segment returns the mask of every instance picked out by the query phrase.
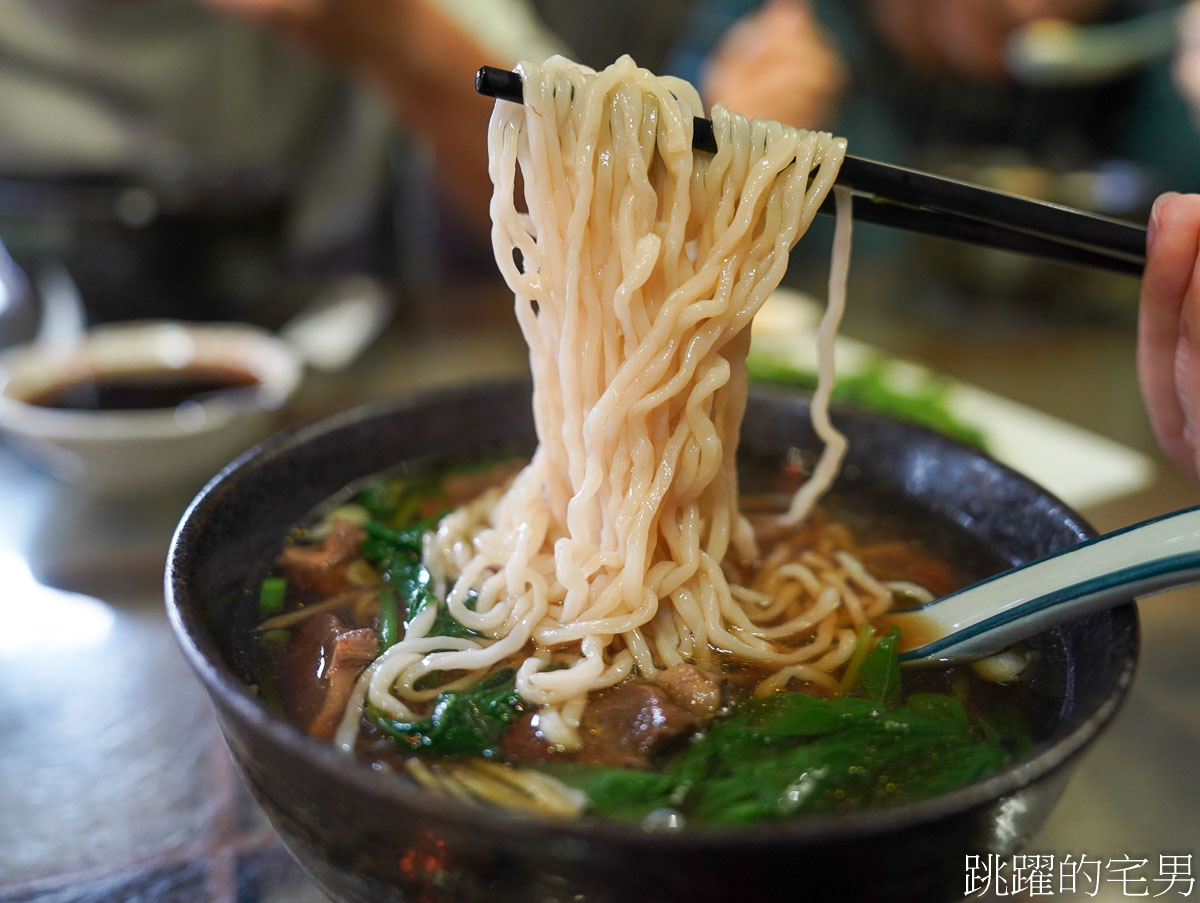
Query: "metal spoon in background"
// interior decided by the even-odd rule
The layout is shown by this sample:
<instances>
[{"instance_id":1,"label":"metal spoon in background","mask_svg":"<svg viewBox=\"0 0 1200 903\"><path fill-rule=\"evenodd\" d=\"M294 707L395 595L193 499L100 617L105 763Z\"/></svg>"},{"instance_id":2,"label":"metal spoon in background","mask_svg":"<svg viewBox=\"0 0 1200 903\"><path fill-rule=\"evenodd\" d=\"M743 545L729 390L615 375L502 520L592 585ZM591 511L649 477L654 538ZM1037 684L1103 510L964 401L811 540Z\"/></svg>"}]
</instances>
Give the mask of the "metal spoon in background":
<instances>
[{"instance_id":1,"label":"metal spoon in background","mask_svg":"<svg viewBox=\"0 0 1200 903\"><path fill-rule=\"evenodd\" d=\"M1028 564L1022 565L917 608L895 613L894 622L912 637L937 637L900 653L902 664L942 664L981 659L1058 624L1126 602L1135 597L1200 582L1200 505L1152 519L1099 537Z\"/></svg>"},{"instance_id":2,"label":"metal spoon in background","mask_svg":"<svg viewBox=\"0 0 1200 903\"><path fill-rule=\"evenodd\" d=\"M1182 8L1174 7L1114 23L1082 25L1055 19L1039 19L1016 31L1008 40L1006 55L1010 72L1015 80L1031 85L1044 86L1086 85L1111 80L1171 53L1178 39L1178 25Z\"/></svg>"}]
</instances>

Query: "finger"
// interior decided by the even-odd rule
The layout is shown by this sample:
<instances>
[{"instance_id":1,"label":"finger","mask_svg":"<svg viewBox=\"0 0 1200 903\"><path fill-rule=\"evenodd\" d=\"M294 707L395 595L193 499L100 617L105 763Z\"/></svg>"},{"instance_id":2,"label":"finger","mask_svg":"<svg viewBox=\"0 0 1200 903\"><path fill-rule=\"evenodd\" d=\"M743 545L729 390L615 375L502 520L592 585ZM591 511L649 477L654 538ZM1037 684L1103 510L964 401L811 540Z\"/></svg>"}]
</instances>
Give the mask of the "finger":
<instances>
[{"instance_id":1,"label":"finger","mask_svg":"<svg viewBox=\"0 0 1200 903\"><path fill-rule=\"evenodd\" d=\"M1197 457L1197 428L1200 423L1200 412L1196 409L1200 401L1200 350L1197 346L1197 341L1200 337L1195 314L1200 298L1194 291L1185 302L1181 320L1180 337L1176 347L1174 363L1175 392L1183 420L1181 431L1173 436L1167 453L1180 469L1194 479L1200 479L1200 462Z\"/></svg>"},{"instance_id":2,"label":"finger","mask_svg":"<svg viewBox=\"0 0 1200 903\"><path fill-rule=\"evenodd\" d=\"M1200 286L1195 286L1197 258L1200 247L1200 196L1172 194L1163 195L1156 201L1148 231L1148 254L1139 299L1138 344L1137 357L1140 386L1158 443L1178 467L1195 477L1196 469L1191 447L1185 434L1186 420L1180 396L1177 367L1191 362L1176 359L1180 350L1182 310L1186 297L1195 306Z\"/></svg>"},{"instance_id":3,"label":"finger","mask_svg":"<svg viewBox=\"0 0 1200 903\"><path fill-rule=\"evenodd\" d=\"M1197 440L1200 435L1200 236L1195 248L1196 257L1181 308L1179 322L1179 338L1176 346L1174 374L1175 392L1183 418L1180 447L1174 450L1175 457L1186 457L1184 471L1200 480L1200 458L1197 454Z\"/></svg>"},{"instance_id":4,"label":"finger","mask_svg":"<svg viewBox=\"0 0 1200 903\"><path fill-rule=\"evenodd\" d=\"M788 73L775 69L761 74L749 81L744 80L723 86L719 82L714 85L714 98L747 118L772 120L799 128L817 128L826 119L837 98L840 83L831 78L815 79L807 72Z\"/></svg>"}]
</instances>

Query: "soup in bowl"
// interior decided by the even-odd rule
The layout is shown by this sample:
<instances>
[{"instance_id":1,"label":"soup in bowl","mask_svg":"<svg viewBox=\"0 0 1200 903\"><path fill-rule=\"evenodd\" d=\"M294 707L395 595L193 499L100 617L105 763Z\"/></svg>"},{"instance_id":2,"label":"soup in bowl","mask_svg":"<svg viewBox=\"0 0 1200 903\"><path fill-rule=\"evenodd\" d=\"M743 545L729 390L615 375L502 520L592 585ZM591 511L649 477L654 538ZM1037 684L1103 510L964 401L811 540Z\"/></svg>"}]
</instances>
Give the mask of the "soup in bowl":
<instances>
[{"instance_id":1,"label":"soup in bowl","mask_svg":"<svg viewBox=\"0 0 1200 903\"><path fill-rule=\"evenodd\" d=\"M1026 665L1012 686L972 686L964 692L982 707L980 724L1003 706L1021 711L1025 738L1008 745L1001 764L952 789L865 805L816 807L765 819L726 819L733 806L709 805L711 819L679 797L677 806L633 807L625 820L587 804L576 819L512 812L464 794L423 785L396 753L373 754L369 737L358 737L353 755L314 735L312 711L300 712L285 687L282 700L265 687L281 675L261 672L261 605L284 549L381 475L428 474L455 462L520 458L535 447L528 383L450 389L352 411L274 439L239 458L209 484L188 509L172 545L165 579L169 612L183 650L210 694L235 765L293 854L325 890L338 900L664 900L781 899L802 893L820 899L930 901L961 898L965 856L1012 853L1035 832L1057 800L1074 761L1114 713L1131 680L1138 640L1133 605L1087 617L1035 638L1022 653ZM834 418L849 440L849 454L825 511L862 531L863 544L906 538L966 580L1054 551L1092 535L1080 517L1048 493L978 451L932 433L877 416L842 410ZM802 396L752 391L739 443L743 492L763 496L819 449ZM946 691L965 682L962 676L915 675L916 690ZM700 744L701 727L657 755L666 760ZM379 626L368 612L359 625L343 610L350 632Z\"/></svg>"},{"instance_id":2,"label":"soup in bowl","mask_svg":"<svg viewBox=\"0 0 1200 903\"><path fill-rule=\"evenodd\" d=\"M132 321L95 327L67 347L33 344L10 349L0 356L0 427L27 458L66 482L100 496L143 495L182 486L193 492L220 465L272 432L280 411L297 391L303 375L300 357L287 343L262 329L242 324L200 324L172 321Z\"/></svg>"}]
</instances>

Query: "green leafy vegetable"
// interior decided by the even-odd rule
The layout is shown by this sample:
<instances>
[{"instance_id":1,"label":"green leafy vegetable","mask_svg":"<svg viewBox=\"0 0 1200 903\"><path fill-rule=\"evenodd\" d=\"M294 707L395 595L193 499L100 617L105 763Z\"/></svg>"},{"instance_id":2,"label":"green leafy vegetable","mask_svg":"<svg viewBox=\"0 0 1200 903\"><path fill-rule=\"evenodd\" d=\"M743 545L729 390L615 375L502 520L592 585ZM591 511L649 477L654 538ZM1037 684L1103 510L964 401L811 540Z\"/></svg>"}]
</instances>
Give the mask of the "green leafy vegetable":
<instances>
[{"instance_id":1,"label":"green leafy vegetable","mask_svg":"<svg viewBox=\"0 0 1200 903\"><path fill-rule=\"evenodd\" d=\"M671 775L650 771L567 763L546 763L538 768L583 791L589 799L591 810L612 818L633 820L638 819L655 810L674 805L677 801L674 797L682 785L678 779Z\"/></svg>"},{"instance_id":2,"label":"green leafy vegetable","mask_svg":"<svg viewBox=\"0 0 1200 903\"><path fill-rule=\"evenodd\" d=\"M449 757L481 756L489 759L500 753L499 741L505 731L525 708L515 688L515 670L503 669L494 673L467 690L438 694L429 717L413 722L397 722L371 706L367 710L367 719L405 751Z\"/></svg>"},{"instance_id":3,"label":"green leafy vegetable","mask_svg":"<svg viewBox=\"0 0 1200 903\"><path fill-rule=\"evenodd\" d=\"M445 484L450 477L467 476L493 471L518 457L505 453L497 456L488 456L460 461L423 473L375 479L366 483L355 496L354 501L366 509L373 519L389 527L402 528L410 525L419 518L422 510L429 510L429 503L436 500L445 500L447 496Z\"/></svg>"},{"instance_id":4,"label":"green leafy vegetable","mask_svg":"<svg viewBox=\"0 0 1200 903\"><path fill-rule=\"evenodd\" d=\"M902 702L897 629L877 640L873 628L863 627L840 686L841 696L819 697L804 693L785 693L737 702L725 716L669 757L658 772L554 762L536 766L586 793L592 813L632 821L669 806L690 819L712 823L732 823L781 818L808 812L834 812L934 795L972 782L1030 747L1028 728L1017 714L1001 711L983 719L973 719L956 696L918 692ZM437 610L431 634L453 637L479 636L451 616L444 602L435 596L429 571L421 564L422 534L439 519L416 520L418 510L433 491L420 482L389 482L366 486L357 499L373 514L361 552L381 574L379 627L381 652L397 642L415 618L432 606ZM526 708L515 689L515 672L505 668L466 690L440 692L427 717L403 723L368 705L365 718L404 752L454 758L500 756L502 736Z\"/></svg>"},{"instance_id":5,"label":"green leafy vegetable","mask_svg":"<svg viewBox=\"0 0 1200 903\"><path fill-rule=\"evenodd\" d=\"M404 527L418 518L423 501L441 496L440 480L426 476L372 480L356 494L355 501L364 507L375 520L392 527Z\"/></svg>"},{"instance_id":6,"label":"green leafy vegetable","mask_svg":"<svg viewBox=\"0 0 1200 903\"><path fill-rule=\"evenodd\" d=\"M381 654L400 640L400 623L396 596L394 586L389 582L381 584L379 599L379 649Z\"/></svg>"},{"instance_id":7,"label":"green leafy vegetable","mask_svg":"<svg viewBox=\"0 0 1200 903\"><path fill-rule=\"evenodd\" d=\"M900 632L898 628L894 628L880 640L862 662L858 672L859 692L875 702L894 705L899 702L901 691L898 651Z\"/></svg>"},{"instance_id":8,"label":"green leafy vegetable","mask_svg":"<svg viewBox=\"0 0 1200 903\"><path fill-rule=\"evenodd\" d=\"M1008 716L974 723L960 701L951 695L921 693L899 704L898 634L895 630L879 641L863 659L853 694L824 698L797 691L742 701L683 750L668 758L661 772L556 764L539 766L588 795L591 812L618 819L637 819L668 805L692 819L713 823L731 823L780 818L804 812L835 812L929 796L962 786L987 774L1029 746L1028 732Z\"/></svg>"},{"instance_id":9,"label":"green leafy vegetable","mask_svg":"<svg viewBox=\"0 0 1200 903\"><path fill-rule=\"evenodd\" d=\"M792 738L827 734L838 730L857 720L874 717L879 711L879 706L869 700L850 697L818 697L805 693L780 693L765 697L745 700L737 708L737 714L746 716L748 729L763 736Z\"/></svg>"},{"instance_id":10,"label":"green leafy vegetable","mask_svg":"<svg viewBox=\"0 0 1200 903\"><path fill-rule=\"evenodd\" d=\"M478 633L464 626L450 615L443 601L437 598L431 589L432 577L421 561L421 535L437 523L438 517L433 517L401 529L393 529L377 521L367 523L367 536L362 545L363 556L378 569L384 581L384 587L390 589L399 605L403 606L405 629L427 606L434 606L439 610L429 635L455 637L477 637ZM381 612L386 592L381 591ZM469 608L473 603L473 595L467 602Z\"/></svg>"},{"instance_id":11,"label":"green leafy vegetable","mask_svg":"<svg viewBox=\"0 0 1200 903\"><path fill-rule=\"evenodd\" d=\"M369 707L366 718L404 750L454 757L495 754L500 736L522 708L516 693L512 670L495 673L467 691L439 693L429 717L412 723L400 723ZM382 580L379 599L379 642L381 654L401 639L415 618L431 606L437 609L430 636L471 637L480 636L452 617L445 604L433 592L431 575L422 562L422 535L439 521L441 515L393 527L379 520L368 521L361 554L379 571ZM395 499L364 498L364 493L384 493L388 484L381 484L381 488L364 488L359 500L380 512ZM468 607L474 609L474 593L467 600ZM386 508L389 513L400 509Z\"/></svg>"},{"instance_id":12,"label":"green leafy vegetable","mask_svg":"<svg viewBox=\"0 0 1200 903\"><path fill-rule=\"evenodd\" d=\"M861 371L839 376L832 394L833 399L895 416L900 419L926 426L944 434L980 448L986 447L985 435L977 428L953 414L948 405L947 398L951 385L949 381L933 377L910 389L897 389L887 381L885 361L880 361ZM815 372L800 370L768 354L752 353L746 363L750 379L812 390L816 388L817 380Z\"/></svg>"}]
</instances>

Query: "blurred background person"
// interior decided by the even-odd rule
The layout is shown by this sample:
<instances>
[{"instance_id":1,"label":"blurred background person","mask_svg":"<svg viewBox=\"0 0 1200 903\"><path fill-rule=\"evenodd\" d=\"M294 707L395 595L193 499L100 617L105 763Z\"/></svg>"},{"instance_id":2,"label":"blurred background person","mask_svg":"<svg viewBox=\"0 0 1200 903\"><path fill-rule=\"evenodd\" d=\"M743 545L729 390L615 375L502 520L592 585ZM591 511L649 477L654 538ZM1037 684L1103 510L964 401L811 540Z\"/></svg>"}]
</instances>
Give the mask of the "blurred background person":
<instances>
[{"instance_id":1,"label":"blurred background person","mask_svg":"<svg viewBox=\"0 0 1200 903\"><path fill-rule=\"evenodd\" d=\"M487 273L485 136L489 102L473 94L472 74L481 62L504 66L561 51L598 68L626 51L645 67L690 78L713 100L745 113L846 135L854 152L1119 216L1144 217L1158 189L1196 187L1197 131L1178 128L1187 108L1170 81L1167 57L1091 80L1032 82L1012 65L1013 38L1037 23L1117 27L1171 5L1165 0L868 0L851 4L821 0L666 0L652 7L626 0L580 5L537 0L16 0L0 0L0 238L38 284L46 264L64 263L94 320L165 315L243 320L278 325L314 291L347 273L367 273L393 285L429 289L451 272ZM1036 263L867 228L860 231L856 255L912 250L917 266L945 285L970 280L1013 298L1063 295ZM824 256L819 238L799 253Z\"/></svg>"},{"instance_id":2,"label":"blurred background person","mask_svg":"<svg viewBox=\"0 0 1200 903\"><path fill-rule=\"evenodd\" d=\"M850 77L847 68L828 31L823 27L808 4L794 0L771 0L762 7L741 17L722 36L716 47L699 59L694 78L703 95L751 118L771 119L810 129L829 129Z\"/></svg>"},{"instance_id":3,"label":"blurred background person","mask_svg":"<svg viewBox=\"0 0 1200 903\"><path fill-rule=\"evenodd\" d=\"M162 0L0 0L0 239L34 279L49 265L64 264L93 321L152 316L248 320L276 326L326 280L347 273L368 273L388 280L418 278L442 244L433 237L445 215L473 225L474 232L454 229L457 243L486 244L487 181L485 140L488 103L472 91L472 73L483 62L509 66L522 56L541 57L560 49L519 0L382 0L378 2L282 2Z\"/></svg>"},{"instance_id":4,"label":"blurred background person","mask_svg":"<svg viewBox=\"0 0 1200 903\"><path fill-rule=\"evenodd\" d=\"M818 0L698 0L686 17L666 67L696 82L709 102L723 100L736 109L846 136L853 154L927 170L1013 192L1143 222L1155 195L1166 188L1200 189L1200 131L1187 126L1186 106L1171 80L1172 51L1178 41L1177 0L866 0L850 4ZM1122 282L1026 258L864 226L856 234L855 258L904 254L931 322L943 317L991 329L997 321L1020 322L1011 312L1024 306L1032 316L1076 316L1078 299L1086 292L1088 315L1113 316L1129 324L1133 317ZM1058 55L1057 66L1041 65L1029 48ZM824 250L811 241L800 252L819 260ZM1186 59L1186 43L1176 57Z\"/></svg>"},{"instance_id":5,"label":"blurred background person","mask_svg":"<svg viewBox=\"0 0 1200 903\"><path fill-rule=\"evenodd\" d=\"M1132 41L1147 18L1178 6L1170 0L913 0L901 3L872 0L851 4L798 0L700 0L689 15L668 65L700 86L706 97L748 110L761 103L795 126L833 129L859 145L871 142L873 156L909 155L951 144L994 144L1023 149L1032 155L1065 164L1122 150L1129 145L1124 131L1143 129L1183 108L1178 98L1156 98L1168 68L1169 41L1148 65L1072 72L1022 65L1023 37L1033 28L1061 36L1061 47L1087 33L1087 25L1126 28ZM1176 140L1164 152L1181 161L1188 145ZM1153 109L1130 109L1153 99Z\"/></svg>"}]
</instances>

